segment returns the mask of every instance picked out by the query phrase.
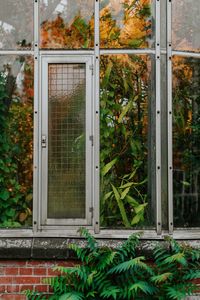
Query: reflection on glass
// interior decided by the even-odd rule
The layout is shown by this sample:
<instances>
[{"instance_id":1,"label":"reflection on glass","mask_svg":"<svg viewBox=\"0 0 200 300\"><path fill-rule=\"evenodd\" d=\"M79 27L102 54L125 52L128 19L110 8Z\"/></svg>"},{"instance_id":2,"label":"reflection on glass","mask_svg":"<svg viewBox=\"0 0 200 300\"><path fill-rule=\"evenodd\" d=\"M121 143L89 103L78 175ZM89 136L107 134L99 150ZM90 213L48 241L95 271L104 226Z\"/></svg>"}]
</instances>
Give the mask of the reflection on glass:
<instances>
[{"instance_id":1,"label":"reflection on glass","mask_svg":"<svg viewBox=\"0 0 200 300\"><path fill-rule=\"evenodd\" d=\"M101 48L151 48L154 39L153 35L152 22L152 13L153 0L147 0L132 1L122 0L120 1L116 0L100 0L100 28Z\"/></svg>"},{"instance_id":2,"label":"reflection on glass","mask_svg":"<svg viewBox=\"0 0 200 300\"><path fill-rule=\"evenodd\" d=\"M64 1L56 0L40 0L40 48L55 49L59 48L68 49L91 48L95 45L94 44L94 0L62 0Z\"/></svg>"},{"instance_id":3,"label":"reflection on glass","mask_svg":"<svg viewBox=\"0 0 200 300\"><path fill-rule=\"evenodd\" d=\"M49 107L48 112L49 116L48 137L48 218L85 218L85 117L86 79L85 64L49 64L49 94L48 103Z\"/></svg>"},{"instance_id":4,"label":"reflection on glass","mask_svg":"<svg viewBox=\"0 0 200 300\"><path fill-rule=\"evenodd\" d=\"M181 1L173 0L172 5L172 13L173 29L172 33L173 49L183 51L192 51L199 52L200 50L199 27L200 29L200 1L194 0L183 0Z\"/></svg>"},{"instance_id":5,"label":"reflection on glass","mask_svg":"<svg viewBox=\"0 0 200 300\"><path fill-rule=\"evenodd\" d=\"M100 150L101 172L101 226L114 228L121 227L143 227L152 225L151 218L154 212L151 209L151 193L147 186L151 186L149 173L151 168L148 158L153 140L150 124L148 113L152 104L150 100L151 88L150 76L152 67L150 57L144 55L139 56L129 55L105 55L101 57L101 65L100 74L101 78L100 101L101 112L100 127L100 140L101 146ZM155 210L155 204L153 209Z\"/></svg>"},{"instance_id":6,"label":"reflection on glass","mask_svg":"<svg viewBox=\"0 0 200 300\"><path fill-rule=\"evenodd\" d=\"M34 4L32 0L22 0L18 1L8 0L0 0L0 49L5 49L9 50L16 49L29 49L32 47L33 37L33 10Z\"/></svg>"},{"instance_id":7,"label":"reflection on glass","mask_svg":"<svg viewBox=\"0 0 200 300\"><path fill-rule=\"evenodd\" d=\"M33 150L33 74L33 58L26 56L8 56L2 55L0 58L0 135L1 133L0 145L0 227L7 227L30 226L32 215L32 190L33 172L32 168Z\"/></svg>"},{"instance_id":8,"label":"reflection on glass","mask_svg":"<svg viewBox=\"0 0 200 300\"><path fill-rule=\"evenodd\" d=\"M192 58L184 58L176 56L173 59L173 152L174 174L174 211L175 227L191 227L200 226L200 155L200 91L200 86L199 82L200 74L200 59Z\"/></svg>"}]
</instances>

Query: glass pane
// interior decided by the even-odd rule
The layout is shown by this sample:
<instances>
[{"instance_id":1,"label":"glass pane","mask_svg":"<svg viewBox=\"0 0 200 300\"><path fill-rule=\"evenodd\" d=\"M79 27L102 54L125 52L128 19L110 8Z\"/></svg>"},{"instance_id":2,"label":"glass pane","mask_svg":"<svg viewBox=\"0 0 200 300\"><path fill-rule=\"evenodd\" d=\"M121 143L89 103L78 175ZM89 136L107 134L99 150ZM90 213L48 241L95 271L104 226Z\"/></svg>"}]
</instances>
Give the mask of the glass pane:
<instances>
[{"instance_id":1,"label":"glass pane","mask_svg":"<svg viewBox=\"0 0 200 300\"><path fill-rule=\"evenodd\" d=\"M162 48L166 49L167 41L167 1L160 1L161 13L161 37L160 35L161 41L161 48L164 49Z\"/></svg>"},{"instance_id":2,"label":"glass pane","mask_svg":"<svg viewBox=\"0 0 200 300\"><path fill-rule=\"evenodd\" d=\"M34 4L32 0L22 0L18 1L8 0L0 0L0 49L5 49L9 50L16 49L29 49L32 47L33 39L33 8Z\"/></svg>"},{"instance_id":3,"label":"glass pane","mask_svg":"<svg viewBox=\"0 0 200 300\"><path fill-rule=\"evenodd\" d=\"M167 119L167 79L166 81L167 75L167 58L166 54L162 54L161 57L161 154L162 152L161 159L161 179L162 177L161 184L161 188L162 210L162 226L164 230L168 230L168 157L167 153L168 149L166 143L167 138L168 140Z\"/></svg>"},{"instance_id":4,"label":"glass pane","mask_svg":"<svg viewBox=\"0 0 200 300\"><path fill-rule=\"evenodd\" d=\"M141 0L137 1L117 0L100 0L100 28L101 48L152 48L154 41L154 36L152 22L154 10L153 0Z\"/></svg>"},{"instance_id":5,"label":"glass pane","mask_svg":"<svg viewBox=\"0 0 200 300\"><path fill-rule=\"evenodd\" d=\"M48 111L49 117L48 126L49 130L48 139L49 150L48 155L48 218L85 218L85 112L86 90L86 71L85 64L49 64L48 75L49 84Z\"/></svg>"},{"instance_id":6,"label":"glass pane","mask_svg":"<svg viewBox=\"0 0 200 300\"><path fill-rule=\"evenodd\" d=\"M30 226L32 217L32 200L33 178L33 97L33 64L34 66L33 58L28 56L8 56L2 55L0 58L0 227L11 227Z\"/></svg>"},{"instance_id":7,"label":"glass pane","mask_svg":"<svg viewBox=\"0 0 200 300\"><path fill-rule=\"evenodd\" d=\"M173 59L173 152L174 174L174 212L175 226L182 227L191 227L200 226L200 143L200 87L199 83L200 75L200 59L192 58L186 58L175 56Z\"/></svg>"},{"instance_id":8,"label":"glass pane","mask_svg":"<svg viewBox=\"0 0 200 300\"><path fill-rule=\"evenodd\" d=\"M94 45L94 0L76 0L78 1L70 0L40 0L40 47L50 49L58 49L56 48L67 49L92 48Z\"/></svg>"},{"instance_id":9,"label":"glass pane","mask_svg":"<svg viewBox=\"0 0 200 300\"><path fill-rule=\"evenodd\" d=\"M194 0L185 0L179 1L173 0L172 11L173 30L172 33L173 49L177 50L186 51L192 51L199 52L200 50L199 27L200 29L200 1Z\"/></svg>"},{"instance_id":10,"label":"glass pane","mask_svg":"<svg viewBox=\"0 0 200 300\"><path fill-rule=\"evenodd\" d=\"M138 228L152 226L155 212L156 205L152 200L152 187L155 183L155 172L153 171L155 159L154 145L155 141L155 119L153 115L155 108L155 104L153 92L153 84L151 80L153 72L153 65L150 57L146 55L137 56L133 55L105 55L101 57L101 69L100 73L101 77L100 104L101 109L100 130L100 140L101 146L100 150L101 172L101 226L114 228L121 227L133 227ZM152 114L152 119L150 116L150 111Z\"/></svg>"}]
</instances>

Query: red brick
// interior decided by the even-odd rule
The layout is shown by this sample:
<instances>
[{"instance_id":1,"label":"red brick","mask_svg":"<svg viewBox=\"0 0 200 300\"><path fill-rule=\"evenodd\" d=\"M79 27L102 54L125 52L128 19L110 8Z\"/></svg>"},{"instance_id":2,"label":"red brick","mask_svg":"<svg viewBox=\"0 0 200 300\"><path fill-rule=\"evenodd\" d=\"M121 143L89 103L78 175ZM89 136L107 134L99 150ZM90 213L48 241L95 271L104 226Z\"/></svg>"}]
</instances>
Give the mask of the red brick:
<instances>
[{"instance_id":1,"label":"red brick","mask_svg":"<svg viewBox=\"0 0 200 300\"><path fill-rule=\"evenodd\" d=\"M5 267L10 266L10 267L14 266L12 267L20 266L24 266L28 263L26 261L12 260L1 260L1 265L3 266L7 266Z\"/></svg>"},{"instance_id":2,"label":"red brick","mask_svg":"<svg viewBox=\"0 0 200 300\"><path fill-rule=\"evenodd\" d=\"M25 290L29 290L34 291L34 285L20 285L19 288L19 292L21 292Z\"/></svg>"},{"instance_id":3,"label":"red brick","mask_svg":"<svg viewBox=\"0 0 200 300\"><path fill-rule=\"evenodd\" d=\"M1 278L0 276L0 284L12 284L13 280L13 277L6 276L2 276Z\"/></svg>"},{"instance_id":4,"label":"red brick","mask_svg":"<svg viewBox=\"0 0 200 300\"><path fill-rule=\"evenodd\" d=\"M18 275L19 269L18 268L10 267L6 267L5 270L5 275Z\"/></svg>"},{"instance_id":5,"label":"red brick","mask_svg":"<svg viewBox=\"0 0 200 300\"><path fill-rule=\"evenodd\" d=\"M33 273L33 269L31 268L20 268L19 271L20 275L32 275Z\"/></svg>"},{"instance_id":6,"label":"red brick","mask_svg":"<svg viewBox=\"0 0 200 300\"><path fill-rule=\"evenodd\" d=\"M48 268L48 275L52 276L56 276L61 274L61 272L59 271L54 271L50 268L49 270Z\"/></svg>"},{"instance_id":7,"label":"red brick","mask_svg":"<svg viewBox=\"0 0 200 300\"><path fill-rule=\"evenodd\" d=\"M33 271L34 275L46 275L47 273L47 269L45 268L34 268Z\"/></svg>"},{"instance_id":8,"label":"red brick","mask_svg":"<svg viewBox=\"0 0 200 300\"><path fill-rule=\"evenodd\" d=\"M0 295L0 300L26 300L26 296L25 295L21 295L13 294L11 295Z\"/></svg>"},{"instance_id":9,"label":"red brick","mask_svg":"<svg viewBox=\"0 0 200 300\"><path fill-rule=\"evenodd\" d=\"M5 285L0 285L0 293L4 293L7 289L7 286Z\"/></svg>"},{"instance_id":10,"label":"red brick","mask_svg":"<svg viewBox=\"0 0 200 300\"><path fill-rule=\"evenodd\" d=\"M48 292L49 290L49 286L47 285L37 285L35 288L36 291L41 292Z\"/></svg>"},{"instance_id":11,"label":"red brick","mask_svg":"<svg viewBox=\"0 0 200 300\"><path fill-rule=\"evenodd\" d=\"M0 267L0 275L4 275L5 267Z\"/></svg>"},{"instance_id":12,"label":"red brick","mask_svg":"<svg viewBox=\"0 0 200 300\"><path fill-rule=\"evenodd\" d=\"M21 277L17 277L13 278L13 283L16 284L36 284L40 283L40 277L35 277L19 276Z\"/></svg>"},{"instance_id":13,"label":"red brick","mask_svg":"<svg viewBox=\"0 0 200 300\"><path fill-rule=\"evenodd\" d=\"M19 285L10 285L8 286L7 287L7 292L10 293L14 293L19 292Z\"/></svg>"},{"instance_id":14,"label":"red brick","mask_svg":"<svg viewBox=\"0 0 200 300\"><path fill-rule=\"evenodd\" d=\"M80 264L76 262L78 261L72 261L74 260L70 261L67 261L57 262L56 265L67 267L73 267L77 265L78 265Z\"/></svg>"}]
</instances>

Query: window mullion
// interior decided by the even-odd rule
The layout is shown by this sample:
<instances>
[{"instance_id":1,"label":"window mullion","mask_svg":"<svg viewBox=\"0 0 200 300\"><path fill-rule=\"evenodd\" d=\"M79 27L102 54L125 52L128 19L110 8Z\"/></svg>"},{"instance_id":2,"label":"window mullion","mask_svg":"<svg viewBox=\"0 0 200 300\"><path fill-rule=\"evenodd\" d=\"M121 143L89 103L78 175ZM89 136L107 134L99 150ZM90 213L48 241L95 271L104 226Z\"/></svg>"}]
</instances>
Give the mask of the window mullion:
<instances>
[{"instance_id":1,"label":"window mullion","mask_svg":"<svg viewBox=\"0 0 200 300\"><path fill-rule=\"evenodd\" d=\"M34 0L34 117L33 115L34 121L33 119L34 125L34 145L33 166L34 166L33 171L33 232L36 232L40 223L40 207L38 202L39 196L39 161L39 148L38 150L39 133L38 129L39 123L39 100L38 102L39 96L39 50L38 46L39 40L39 4L37 0Z\"/></svg>"},{"instance_id":2,"label":"window mullion","mask_svg":"<svg viewBox=\"0 0 200 300\"><path fill-rule=\"evenodd\" d=\"M156 113L155 111L156 117L156 122L155 126L156 134L156 224L157 234L160 235L162 230L161 209L161 116L160 94L161 92L161 57L160 36L160 1L158 0L156 2L156 61Z\"/></svg>"},{"instance_id":3,"label":"window mullion","mask_svg":"<svg viewBox=\"0 0 200 300\"><path fill-rule=\"evenodd\" d=\"M93 179L94 177L94 182L93 186L94 186L93 192L94 218L93 223L94 221L94 229L95 233L99 233L100 224L99 223L100 198L100 190L99 186L100 176L99 154L100 150L100 132L99 119L100 121L99 114L99 93L100 83L99 79L100 69L100 20L99 22L100 16L100 2L99 0L95 0L95 56L95 69L94 76L95 74L94 94L93 92L94 98L94 110L93 108L94 114L93 122L94 124L94 149L93 153L94 157L94 162L93 166L94 174Z\"/></svg>"},{"instance_id":4,"label":"window mullion","mask_svg":"<svg viewBox=\"0 0 200 300\"><path fill-rule=\"evenodd\" d=\"M173 117L172 110L172 4L171 0L167 0L167 93L168 113L167 111L168 119L168 153L168 206L169 234L173 233L173 166L173 162L172 141L172 115Z\"/></svg>"}]
</instances>

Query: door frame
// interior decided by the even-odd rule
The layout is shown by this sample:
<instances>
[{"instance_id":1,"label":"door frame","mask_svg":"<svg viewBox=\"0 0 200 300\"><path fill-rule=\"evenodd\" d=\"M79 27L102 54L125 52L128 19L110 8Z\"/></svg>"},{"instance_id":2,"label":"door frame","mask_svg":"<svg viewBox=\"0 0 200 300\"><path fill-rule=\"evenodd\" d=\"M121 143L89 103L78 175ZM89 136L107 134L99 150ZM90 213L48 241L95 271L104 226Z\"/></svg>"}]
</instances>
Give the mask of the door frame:
<instances>
[{"instance_id":1,"label":"door frame","mask_svg":"<svg viewBox=\"0 0 200 300\"><path fill-rule=\"evenodd\" d=\"M93 168L93 137L93 124L92 120L93 108L93 57L90 55L73 55L67 54L64 55L55 53L57 54L47 54L41 55L40 64L40 76L41 80L40 93L41 120L40 137L40 146L39 144L41 161L40 200L40 228L48 226L58 228L65 226L75 226L79 227L82 225L87 226L91 226L93 221L92 219L93 211L92 186L93 176L92 172ZM86 64L86 86L85 121L86 119L85 128L86 137L85 160L85 183L86 181L85 190L85 218L64 218L60 219L52 218L48 218L47 214L48 194L48 64L52 63L72 64L75 63ZM42 147L42 143L43 137L46 137L46 147Z\"/></svg>"}]
</instances>

